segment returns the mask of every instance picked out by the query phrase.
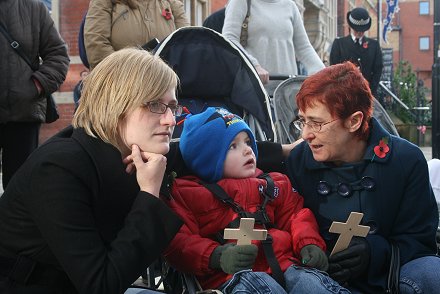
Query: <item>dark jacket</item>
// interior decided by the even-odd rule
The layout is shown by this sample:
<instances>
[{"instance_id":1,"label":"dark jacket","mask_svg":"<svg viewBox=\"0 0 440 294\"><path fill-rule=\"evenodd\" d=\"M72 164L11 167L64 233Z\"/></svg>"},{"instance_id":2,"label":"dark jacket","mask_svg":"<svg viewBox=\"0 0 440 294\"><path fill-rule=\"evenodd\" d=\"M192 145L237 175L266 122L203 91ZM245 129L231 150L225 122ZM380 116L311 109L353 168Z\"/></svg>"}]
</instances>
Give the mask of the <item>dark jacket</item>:
<instances>
[{"instance_id":1,"label":"dark jacket","mask_svg":"<svg viewBox=\"0 0 440 294\"><path fill-rule=\"evenodd\" d=\"M78 293L122 293L161 253L177 232L182 224L181 220L159 199L145 192L140 192L135 175L127 175L120 152L115 148L99 139L90 137L81 129L74 130L70 127L58 134L34 152L12 179L0 200L0 256L11 257L18 255L25 255L44 265L51 265L66 273L72 283L53 293L71 293L74 286ZM35 284L40 283L38 279L31 277Z\"/></svg>"},{"instance_id":2,"label":"dark jacket","mask_svg":"<svg viewBox=\"0 0 440 294\"><path fill-rule=\"evenodd\" d=\"M435 237L438 224L438 213L435 199L430 185L426 159L419 148L406 140L391 135L383 129L376 119L372 118L371 131L363 161L357 164L347 164L337 167L330 164L315 161L307 143L303 142L292 150L287 162L287 169L292 185L304 198L304 206L310 208L314 213L319 225L321 234L326 241L328 249L332 249L338 235L327 232L333 221L346 222L350 212L355 211L364 213L362 223L371 227L367 240L370 246L371 254L368 272L356 281L349 281L363 292L372 293L382 293L386 284L386 278L390 255L390 240L394 241L399 246L402 265L416 258L428 255L434 255L437 251ZM353 183L365 176L372 177L375 183L373 190L367 191L353 185L354 192L351 197L343 197L334 192L326 196L322 196L317 193L317 185L322 179L333 185L343 182ZM389 151L384 158L380 158L372 151L382 138L388 138Z\"/></svg>"},{"instance_id":3,"label":"dark jacket","mask_svg":"<svg viewBox=\"0 0 440 294\"><path fill-rule=\"evenodd\" d=\"M359 66L365 79L367 79L370 85L370 88L374 96L377 97L377 91L381 76L383 67L382 54L379 43L376 40L363 36L361 45L355 44L350 34L344 37L335 39L332 46L330 54L330 64L332 65L344 62L345 61L350 61Z\"/></svg>"},{"instance_id":4,"label":"dark jacket","mask_svg":"<svg viewBox=\"0 0 440 294\"><path fill-rule=\"evenodd\" d=\"M37 68L41 56L42 62L38 70L34 72L9 44L4 36L0 33L0 123L11 122L45 122L46 100L43 94L50 94L57 90L63 82L68 71L69 59L66 46L55 27L52 19L45 5L39 0L0 0L0 21L5 27L11 37L19 43L25 53ZM38 80L42 86L44 92L39 96L32 78Z\"/></svg>"},{"instance_id":5,"label":"dark jacket","mask_svg":"<svg viewBox=\"0 0 440 294\"><path fill-rule=\"evenodd\" d=\"M203 26L214 30L221 34L223 28L225 16L225 8L222 8L213 13L207 17L203 23Z\"/></svg>"}]
</instances>

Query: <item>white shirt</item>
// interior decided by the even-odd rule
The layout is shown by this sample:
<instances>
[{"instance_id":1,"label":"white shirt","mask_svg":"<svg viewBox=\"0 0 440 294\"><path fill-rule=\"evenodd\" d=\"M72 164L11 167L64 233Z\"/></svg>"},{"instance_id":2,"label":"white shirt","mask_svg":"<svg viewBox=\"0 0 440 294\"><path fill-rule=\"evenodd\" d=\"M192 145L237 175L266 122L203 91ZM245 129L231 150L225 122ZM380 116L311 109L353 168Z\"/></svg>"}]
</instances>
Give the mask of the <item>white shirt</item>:
<instances>
[{"instance_id":1,"label":"white shirt","mask_svg":"<svg viewBox=\"0 0 440 294\"><path fill-rule=\"evenodd\" d=\"M359 45L362 45L363 36L359 38L358 38L352 34L351 35L352 39L354 43L356 43L356 39L360 40L359 41Z\"/></svg>"}]
</instances>

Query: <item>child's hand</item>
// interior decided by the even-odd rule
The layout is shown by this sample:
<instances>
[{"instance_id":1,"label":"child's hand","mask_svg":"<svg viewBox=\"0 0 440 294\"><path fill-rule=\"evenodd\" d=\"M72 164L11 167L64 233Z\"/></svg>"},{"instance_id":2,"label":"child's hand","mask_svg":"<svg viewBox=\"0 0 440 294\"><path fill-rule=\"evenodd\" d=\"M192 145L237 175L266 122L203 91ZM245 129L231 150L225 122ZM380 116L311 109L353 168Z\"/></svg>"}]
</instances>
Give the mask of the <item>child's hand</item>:
<instances>
[{"instance_id":1,"label":"child's hand","mask_svg":"<svg viewBox=\"0 0 440 294\"><path fill-rule=\"evenodd\" d=\"M307 245L302 248L300 252L301 260L302 264L305 265L309 267L313 267L319 270L323 271L327 271L328 267L328 259L324 251L317 246L312 244L313 245Z\"/></svg>"},{"instance_id":2,"label":"child's hand","mask_svg":"<svg viewBox=\"0 0 440 294\"><path fill-rule=\"evenodd\" d=\"M145 152L141 152L137 145L132 145L132 153L123 160L124 163L127 164L126 171L128 173L136 172L137 181L140 187L140 190L147 192L157 197L158 197L166 166L167 161L166 157L160 154Z\"/></svg>"},{"instance_id":3,"label":"child's hand","mask_svg":"<svg viewBox=\"0 0 440 294\"><path fill-rule=\"evenodd\" d=\"M211 255L210 260L210 264L211 268L223 270L225 273L232 274L245 269L252 269L253 266L258 253L258 248L255 244L247 245L237 245L229 243L216 248Z\"/></svg>"}]
</instances>

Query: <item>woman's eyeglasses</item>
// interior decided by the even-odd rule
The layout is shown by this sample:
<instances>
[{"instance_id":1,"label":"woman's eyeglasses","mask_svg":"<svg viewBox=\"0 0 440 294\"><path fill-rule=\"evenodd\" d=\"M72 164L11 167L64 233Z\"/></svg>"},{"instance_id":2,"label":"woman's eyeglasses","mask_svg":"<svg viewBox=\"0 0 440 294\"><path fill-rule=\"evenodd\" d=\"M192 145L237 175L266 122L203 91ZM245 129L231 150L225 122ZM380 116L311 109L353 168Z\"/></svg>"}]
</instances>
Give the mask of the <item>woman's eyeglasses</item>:
<instances>
[{"instance_id":1,"label":"woman's eyeglasses","mask_svg":"<svg viewBox=\"0 0 440 294\"><path fill-rule=\"evenodd\" d=\"M365 176L360 180L356 181L352 183L340 183L336 185L332 185L325 181L320 181L317 186L317 193L323 196L326 196L332 192L337 192L340 196L345 197L350 197L353 191L365 190L369 191L374 189L375 185L375 182L373 178L369 176Z\"/></svg>"},{"instance_id":2,"label":"woman's eyeglasses","mask_svg":"<svg viewBox=\"0 0 440 294\"><path fill-rule=\"evenodd\" d=\"M293 125L301 132L306 124L313 132L320 132L322 128L322 126L329 124L339 119L335 119L327 122L321 123L316 122L312 121L307 122L303 119L300 119L293 121Z\"/></svg>"},{"instance_id":3,"label":"woman's eyeglasses","mask_svg":"<svg viewBox=\"0 0 440 294\"><path fill-rule=\"evenodd\" d=\"M183 108L181 105L173 104L169 105L158 101L150 101L152 102L147 102L143 105L148 108L150 112L160 114L164 114L167 110L167 108L169 108L174 116L179 116L182 114Z\"/></svg>"}]
</instances>

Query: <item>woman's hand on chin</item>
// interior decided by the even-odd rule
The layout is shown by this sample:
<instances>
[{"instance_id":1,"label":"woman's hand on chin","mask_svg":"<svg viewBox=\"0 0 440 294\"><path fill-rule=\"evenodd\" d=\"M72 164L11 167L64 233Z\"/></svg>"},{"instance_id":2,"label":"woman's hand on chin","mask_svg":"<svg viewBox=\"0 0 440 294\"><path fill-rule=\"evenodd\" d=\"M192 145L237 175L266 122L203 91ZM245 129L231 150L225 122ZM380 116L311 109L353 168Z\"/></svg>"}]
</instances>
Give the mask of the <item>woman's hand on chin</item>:
<instances>
[{"instance_id":1,"label":"woman's hand on chin","mask_svg":"<svg viewBox=\"0 0 440 294\"><path fill-rule=\"evenodd\" d=\"M136 171L136 177L141 191L147 192L159 198L159 193L165 170L167 161L166 157L161 154L146 152L141 151L137 145L132 145L132 153L122 160L127 165L126 172L130 174Z\"/></svg>"}]
</instances>

